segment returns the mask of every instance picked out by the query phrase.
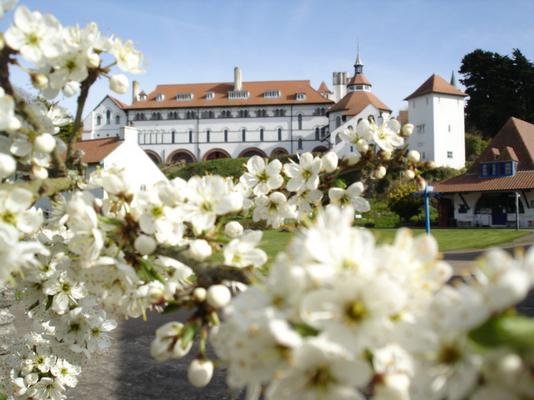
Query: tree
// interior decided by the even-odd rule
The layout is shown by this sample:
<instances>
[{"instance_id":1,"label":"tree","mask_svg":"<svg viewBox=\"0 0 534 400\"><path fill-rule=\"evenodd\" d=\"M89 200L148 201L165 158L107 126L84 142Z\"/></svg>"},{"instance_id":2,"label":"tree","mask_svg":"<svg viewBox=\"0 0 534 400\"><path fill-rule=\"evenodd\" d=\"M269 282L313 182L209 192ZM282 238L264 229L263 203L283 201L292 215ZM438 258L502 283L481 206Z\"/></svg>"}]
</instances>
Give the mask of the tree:
<instances>
[{"instance_id":1,"label":"tree","mask_svg":"<svg viewBox=\"0 0 534 400\"><path fill-rule=\"evenodd\" d=\"M466 159L468 162L472 162L476 160L487 146L490 140L485 138L478 134L474 133L466 132L465 135L465 141Z\"/></svg>"},{"instance_id":2,"label":"tree","mask_svg":"<svg viewBox=\"0 0 534 400\"><path fill-rule=\"evenodd\" d=\"M388 202L389 208L399 216L403 222L407 223L410 222L411 218L419 214L422 207L422 198L414 195L418 191L417 184L411 182L398 184L388 193Z\"/></svg>"},{"instance_id":3,"label":"tree","mask_svg":"<svg viewBox=\"0 0 534 400\"><path fill-rule=\"evenodd\" d=\"M514 49L511 56L504 55L478 49L463 57L460 72L464 76L460 80L466 88L466 92L469 96L466 108L466 124L468 129L481 132L483 136L493 137L510 116L514 116L529 121L534 121L534 65L523 55L519 49Z\"/></svg>"}]
</instances>

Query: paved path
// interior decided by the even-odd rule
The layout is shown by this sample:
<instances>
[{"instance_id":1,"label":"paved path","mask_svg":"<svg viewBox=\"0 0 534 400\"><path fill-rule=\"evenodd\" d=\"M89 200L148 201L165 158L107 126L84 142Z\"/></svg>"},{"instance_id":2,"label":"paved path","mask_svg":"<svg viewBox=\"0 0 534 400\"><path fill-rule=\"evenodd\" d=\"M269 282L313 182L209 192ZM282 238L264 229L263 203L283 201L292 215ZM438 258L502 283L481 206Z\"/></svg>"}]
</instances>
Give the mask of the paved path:
<instances>
[{"instance_id":1,"label":"paved path","mask_svg":"<svg viewBox=\"0 0 534 400\"><path fill-rule=\"evenodd\" d=\"M208 387L203 390L196 389L188 384L186 375L187 367L191 357L159 364L150 358L149 349L155 330L164 323L171 320L184 320L186 313L168 315L150 315L149 321L135 320L124 321L114 333L115 342L105 355L95 356L85 368L77 388L69 393L69 398L79 400L142 400L146 399L169 400L229 400L241 398L238 394L229 392L225 384L223 373L217 373ZM478 250L445 253L444 258L453 265L458 274L467 273L469 262L481 254ZM524 312L534 316L534 292L520 308Z\"/></svg>"}]
</instances>

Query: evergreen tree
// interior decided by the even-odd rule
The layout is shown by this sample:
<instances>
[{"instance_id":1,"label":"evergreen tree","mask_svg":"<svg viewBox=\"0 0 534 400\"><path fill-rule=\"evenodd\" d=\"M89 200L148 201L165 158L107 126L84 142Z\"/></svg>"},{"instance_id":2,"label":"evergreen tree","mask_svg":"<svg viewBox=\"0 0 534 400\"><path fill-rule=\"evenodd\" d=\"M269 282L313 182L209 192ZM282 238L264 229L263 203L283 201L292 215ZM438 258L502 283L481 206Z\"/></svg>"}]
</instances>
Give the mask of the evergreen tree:
<instances>
[{"instance_id":1,"label":"evergreen tree","mask_svg":"<svg viewBox=\"0 0 534 400\"><path fill-rule=\"evenodd\" d=\"M466 88L466 92L469 96L466 109L466 121L468 129L482 132L485 137L493 137L511 115L534 123L534 65L516 48L510 56L477 49L463 57L460 72L464 77L460 80Z\"/></svg>"}]
</instances>

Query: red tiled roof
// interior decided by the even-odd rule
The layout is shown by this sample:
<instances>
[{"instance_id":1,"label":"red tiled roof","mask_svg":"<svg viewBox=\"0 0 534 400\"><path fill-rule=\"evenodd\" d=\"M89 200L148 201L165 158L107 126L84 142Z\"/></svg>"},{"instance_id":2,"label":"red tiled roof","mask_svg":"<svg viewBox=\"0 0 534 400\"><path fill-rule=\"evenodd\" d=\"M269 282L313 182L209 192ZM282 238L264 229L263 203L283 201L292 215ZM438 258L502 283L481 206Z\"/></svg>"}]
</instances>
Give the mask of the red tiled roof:
<instances>
[{"instance_id":1,"label":"red tiled roof","mask_svg":"<svg viewBox=\"0 0 534 400\"><path fill-rule=\"evenodd\" d=\"M367 91L353 91L344 96L340 101L332 106L328 111L328 113L339 111L343 111L343 115L354 116L360 113L367 105L371 104L380 110L390 112L392 110L372 93Z\"/></svg>"},{"instance_id":2,"label":"red tiled roof","mask_svg":"<svg viewBox=\"0 0 534 400\"><path fill-rule=\"evenodd\" d=\"M534 189L534 171L518 171L515 176L487 178L481 178L479 174L467 173L450 179L441 183L434 184L434 192L443 193L471 192L488 191L500 191L511 190Z\"/></svg>"},{"instance_id":3,"label":"red tiled roof","mask_svg":"<svg viewBox=\"0 0 534 400\"><path fill-rule=\"evenodd\" d=\"M508 118L508 120L469 170L469 172L478 173L480 163L495 160L496 153L493 149L497 149L498 153L497 158L504 160L507 158L502 158L504 153L508 152L508 159L514 159L518 160L517 170L534 170L534 125L514 117ZM508 148L511 150L506 150Z\"/></svg>"},{"instance_id":4,"label":"red tiled roof","mask_svg":"<svg viewBox=\"0 0 534 400\"><path fill-rule=\"evenodd\" d=\"M353 76L349 82L348 85L367 85L372 86L368 79L362 74L358 74L354 76Z\"/></svg>"},{"instance_id":5,"label":"red tiled roof","mask_svg":"<svg viewBox=\"0 0 534 400\"><path fill-rule=\"evenodd\" d=\"M434 185L435 191L444 193L459 192L486 191L528 189L534 189L534 125L519 119L511 117L504 125L488 146L465 174L450 179ZM480 177L480 163L495 161L518 161L516 175L507 177Z\"/></svg>"},{"instance_id":6,"label":"red tiled roof","mask_svg":"<svg viewBox=\"0 0 534 400\"><path fill-rule=\"evenodd\" d=\"M82 161L87 164L100 162L116 148L122 143L116 136L111 138L107 138L81 141L76 144L76 148L83 151L84 155Z\"/></svg>"},{"instance_id":7,"label":"red tiled roof","mask_svg":"<svg viewBox=\"0 0 534 400\"><path fill-rule=\"evenodd\" d=\"M242 90L250 92L250 96L246 99L229 99L227 93L234 90L234 82L218 83L178 84L169 84L159 85L147 95L147 101L137 101L127 108L134 109L177 108L246 106L250 105L255 106L295 104L333 104L312 87L309 80L293 80L291 81L254 81L242 83ZM185 101L176 100L176 94L193 93L193 100ZM263 97L266 92L271 90L281 90L281 96L276 98ZM306 96L304 100L297 100L296 95L303 92ZM165 99L161 101L156 101L156 95L164 94ZM207 99L207 92L214 92L213 99Z\"/></svg>"},{"instance_id":8,"label":"red tiled roof","mask_svg":"<svg viewBox=\"0 0 534 400\"><path fill-rule=\"evenodd\" d=\"M330 89L328 87L324 81L322 81L317 91L320 93L331 93Z\"/></svg>"},{"instance_id":9,"label":"red tiled roof","mask_svg":"<svg viewBox=\"0 0 534 400\"><path fill-rule=\"evenodd\" d=\"M414 92L403 100L409 100L413 98L419 97L423 95L434 93L446 94L454 96L467 97L467 94L452 85L439 75L433 74L418 88Z\"/></svg>"},{"instance_id":10,"label":"red tiled roof","mask_svg":"<svg viewBox=\"0 0 534 400\"><path fill-rule=\"evenodd\" d=\"M128 105L113 97L108 95L108 96L115 105L121 109L125 109L128 108Z\"/></svg>"}]
</instances>

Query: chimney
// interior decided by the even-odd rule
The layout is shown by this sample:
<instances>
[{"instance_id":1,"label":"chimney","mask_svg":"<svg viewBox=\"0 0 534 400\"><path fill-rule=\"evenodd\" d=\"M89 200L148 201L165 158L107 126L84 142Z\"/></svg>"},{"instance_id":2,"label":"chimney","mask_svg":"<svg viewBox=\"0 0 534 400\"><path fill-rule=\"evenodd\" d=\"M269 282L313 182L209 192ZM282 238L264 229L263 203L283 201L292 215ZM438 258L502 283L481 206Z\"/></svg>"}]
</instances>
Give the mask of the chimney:
<instances>
[{"instance_id":1,"label":"chimney","mask_svg":"<svg viewBox=\"0 0 534 400\"><path fill-rule=\"evenodd\" d=\"M119 140L123 141L128 145L138 145L138 131L135 127L129 126L122 126L119 130Z\"/></svg>"},{"instance_id":2,"label":"chimney","mask_svg":"<svg viewBox=\"0 0 534 400\"><path fill-rule=\"evenodd\" d=\"M139 83L137 80L133 80L132 85L132 103L133 103L139 100L140 88Z\"/></svg>"},{"instance_id":3,"label":"chimney","mask_svg":"<svg viewBox=\"0 0 534 400\"><path fill-rule=\"evenodd\" d=\"M243 90L242 89L242 80L241 71L238 65L234 69L234 90L239 91Z\"/></svg>"}]
</instances>

